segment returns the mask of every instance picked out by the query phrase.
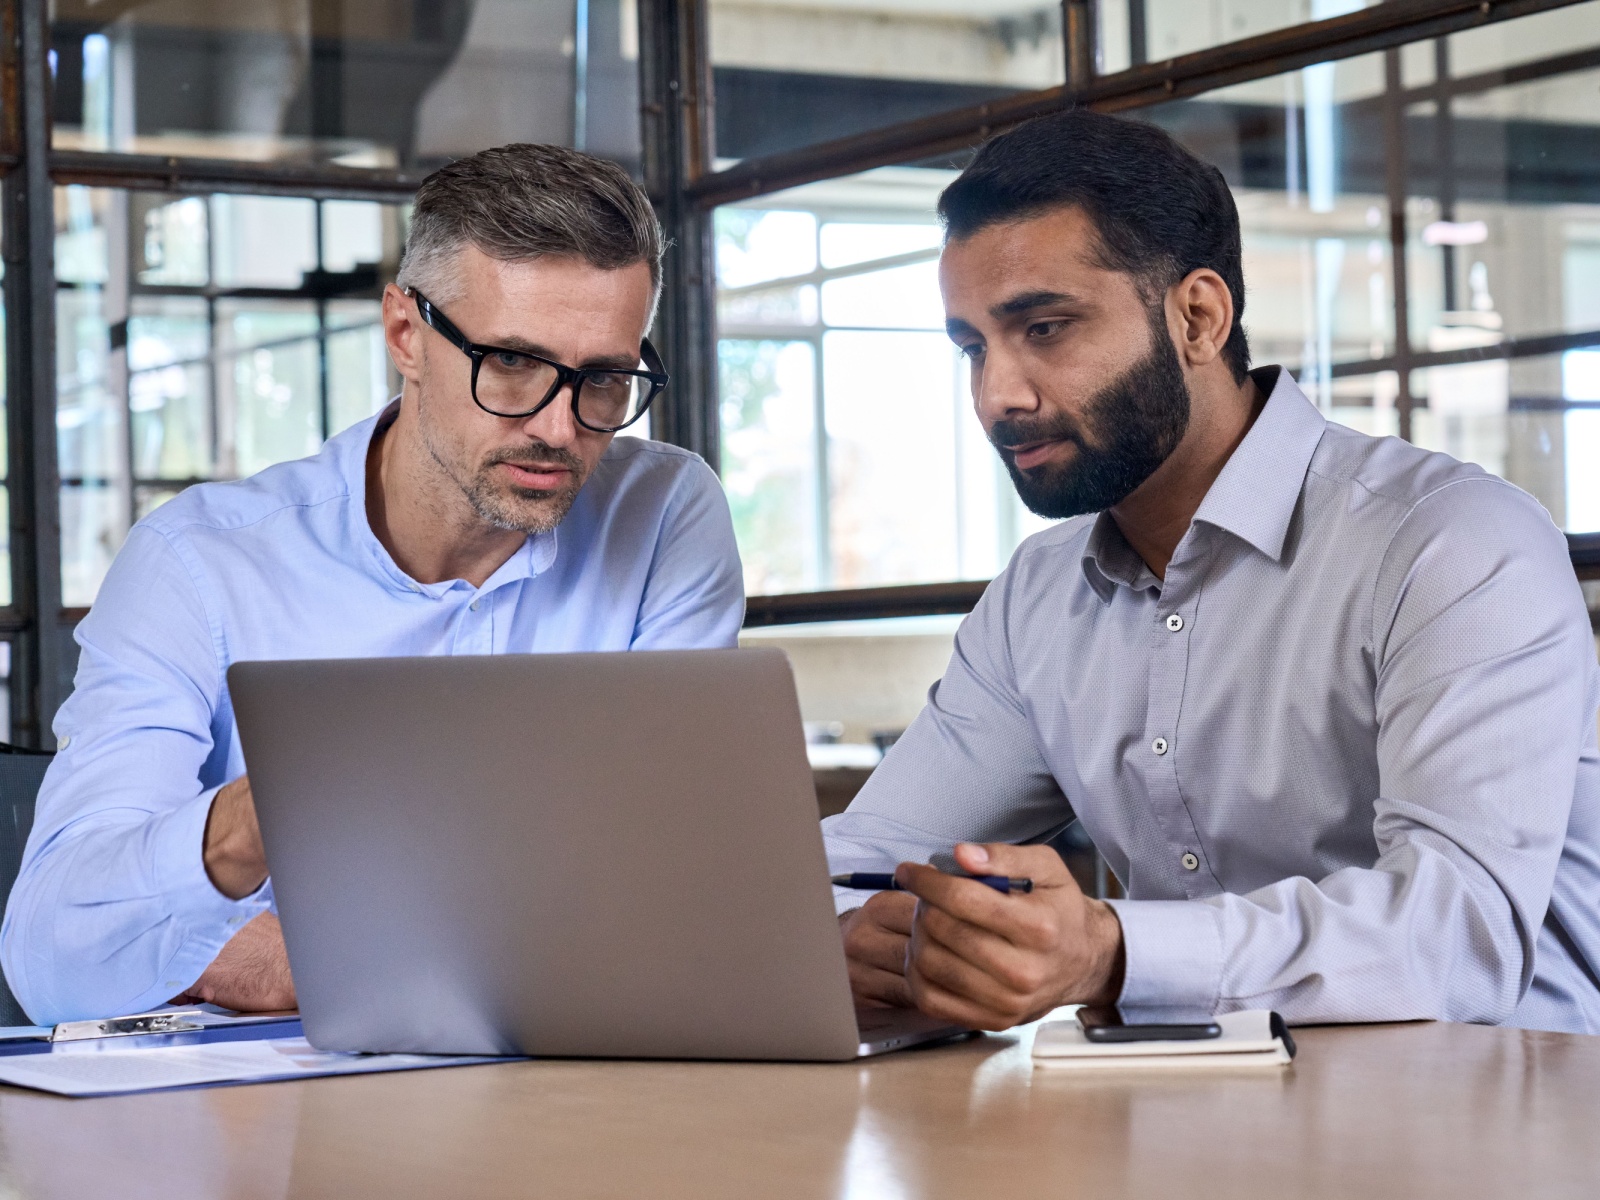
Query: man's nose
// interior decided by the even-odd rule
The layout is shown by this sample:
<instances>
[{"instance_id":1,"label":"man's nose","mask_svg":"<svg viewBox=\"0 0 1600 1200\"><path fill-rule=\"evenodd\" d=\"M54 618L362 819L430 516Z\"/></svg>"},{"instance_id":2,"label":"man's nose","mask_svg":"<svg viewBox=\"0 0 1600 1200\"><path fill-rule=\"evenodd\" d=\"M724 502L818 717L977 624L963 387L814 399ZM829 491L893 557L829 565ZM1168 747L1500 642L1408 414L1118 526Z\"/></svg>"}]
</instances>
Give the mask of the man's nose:
<instances>
[{"instance_id":1,"label":"man's nose","mask_svg":"<svg viewBox=\"0 0 1600 1200\"><path fill-rule=\"evenodd\" d=\"M1038 394L1032 381L1018 363L1006 354L991 352L985 355L980 371L973 380L974 403L977 415L986 429L999 421L1037 412L1040 406Z\"/></svg>"},{"instance_id":2,"label":"man's nose","mask_svg":"<svg viewBox=\"0 0 1600 1200\"><path fill-rule=\"evenodd\" d=\"M523 432L532 438L537 439L552 447L568 447L575 443L582 433L582 427L577 423L574 411L572 384L564 385L543 409L523 421Z\"/></svg>"}]
</instances>

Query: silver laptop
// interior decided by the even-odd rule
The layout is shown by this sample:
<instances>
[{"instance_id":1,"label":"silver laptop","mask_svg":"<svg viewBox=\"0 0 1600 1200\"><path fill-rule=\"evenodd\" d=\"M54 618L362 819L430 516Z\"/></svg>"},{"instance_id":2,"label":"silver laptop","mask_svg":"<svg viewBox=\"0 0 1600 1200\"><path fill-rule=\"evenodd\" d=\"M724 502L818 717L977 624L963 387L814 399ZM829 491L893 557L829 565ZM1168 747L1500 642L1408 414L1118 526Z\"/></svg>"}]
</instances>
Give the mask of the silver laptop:
<instances>
[{"instance_id":1,"label":"silver laptop","mask_svg":"<svg viewBox=\"0 0 1600 1200\"><path fill-rule=\"evenodd\" d=\"M353 1051L771 1060L848 1060L967 1032L909 1011L854 1009L836 920L792 674L780 650L749 650L259 662L234 664L228 677L306 1033L316 1047Z\"/></svg>"}]
</instances>

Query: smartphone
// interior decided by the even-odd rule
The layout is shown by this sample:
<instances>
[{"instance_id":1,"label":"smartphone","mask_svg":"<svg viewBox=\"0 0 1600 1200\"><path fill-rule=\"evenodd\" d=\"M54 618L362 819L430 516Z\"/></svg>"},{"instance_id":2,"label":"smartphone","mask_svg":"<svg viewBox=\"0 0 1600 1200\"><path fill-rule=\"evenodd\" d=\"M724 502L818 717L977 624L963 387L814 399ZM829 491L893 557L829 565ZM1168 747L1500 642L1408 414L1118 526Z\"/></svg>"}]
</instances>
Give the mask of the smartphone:
<instances>
[{"instance_id":1,"label":"smartphone","mask_svg":"<svg viewBox=\"0 0 1600 1200\"><path fill-rule=\"evenodd\" d=\"M1089 1041L1101 1043L1178 1040L1205 1040L1220 1037L1222 1028L1214 1021L1184 1024L1162 1023L1127 1023L1115 1007L1105 1008L1084 1007L1078 1010L1077 1017L1085 1036Z\"/></svg>"}]
</instances>

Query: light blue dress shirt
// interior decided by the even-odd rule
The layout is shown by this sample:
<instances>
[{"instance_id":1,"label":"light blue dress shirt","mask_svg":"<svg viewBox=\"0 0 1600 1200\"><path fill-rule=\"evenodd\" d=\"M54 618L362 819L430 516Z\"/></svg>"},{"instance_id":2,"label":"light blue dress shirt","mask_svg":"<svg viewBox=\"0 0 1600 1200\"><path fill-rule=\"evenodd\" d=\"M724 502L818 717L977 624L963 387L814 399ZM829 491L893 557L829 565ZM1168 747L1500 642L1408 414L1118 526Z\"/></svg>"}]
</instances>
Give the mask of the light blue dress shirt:
<instances>
[{"instance_id":1,"label":"light blue dress shirt","mask_svg":"<svg viewBox=\"0 0 1600 1200\"><path fill-rule=\"evenodd\" d=\"M832 870L882 870L966 840L1020 842L1049 835L1076 814L1127 891L1115 904L1126 944L1125 1005L1217 1011L1270 1007L1301 1023L1435 1018L1600 1033L1600 755L1595 740L1600 688L1593 637L1563 536L1531 496L1469 464L1327 422L1284 371L1254 373L1269 402L1200 505L1162 580L1154 576L1106 515L1077 518L1027 540L960 629L951 663L923 710L845 813L824 822ZM840 911L860 903L859 894L840 892Z\"/></svg>"},{"instance_id":2,"label":"light blue dress shirt","mask_svg":"<svg viewBox=\"0 0 1600 1200\"><path fill-rule=\"evenodd\" d=\"M76 688L54 722L60 750L43 784L22 870L7 907L0 949L11 989L34 1020L45 1023L144 1010L186 990L239 927L272 905L271 884L237 902L216 891L204 869L200 850L209 807L218 787L245 772L224 674L233 661L294 658L488 654L732 647L743 620L742 576L729 511L717 478L698 457L668 445L629 437L615 438L556 532L530 537L484 584L416 582L400 569L369 528L365 503L366 452L379 420L392 420L393 407L335 437L314 457L269 468L248 480L193 486L135 525L76 636L81 649Z\"/></svg>"}]
</instances>

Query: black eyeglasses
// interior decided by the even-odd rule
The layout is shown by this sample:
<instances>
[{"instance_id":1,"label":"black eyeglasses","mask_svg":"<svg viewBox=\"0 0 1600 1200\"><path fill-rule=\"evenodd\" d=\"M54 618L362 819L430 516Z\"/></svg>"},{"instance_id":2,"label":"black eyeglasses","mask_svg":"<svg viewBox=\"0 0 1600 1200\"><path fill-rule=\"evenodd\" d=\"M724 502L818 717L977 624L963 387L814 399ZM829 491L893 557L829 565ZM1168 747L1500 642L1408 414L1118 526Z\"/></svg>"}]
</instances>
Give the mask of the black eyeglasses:
<instances>
[{"instance_id":1,"label":"black eyeglasses","mask_svg":"<svg viewBox=\"0 0 1600 1200\"><path fill-rule=\"evenodd\" d=\"M637 421L670 381L664 365L648 338L642 341L641 355L646 371L600 367L574 368L531 353L471 342L433 303L413 287L404 292L414 299L424 322L468 356L472 363L471 388L474 401L482 410L499 417L527 418L545 409L564 387L571 386L573 414L580 425L595 432L614 433Z\"/></svg>"}]
</instances>

